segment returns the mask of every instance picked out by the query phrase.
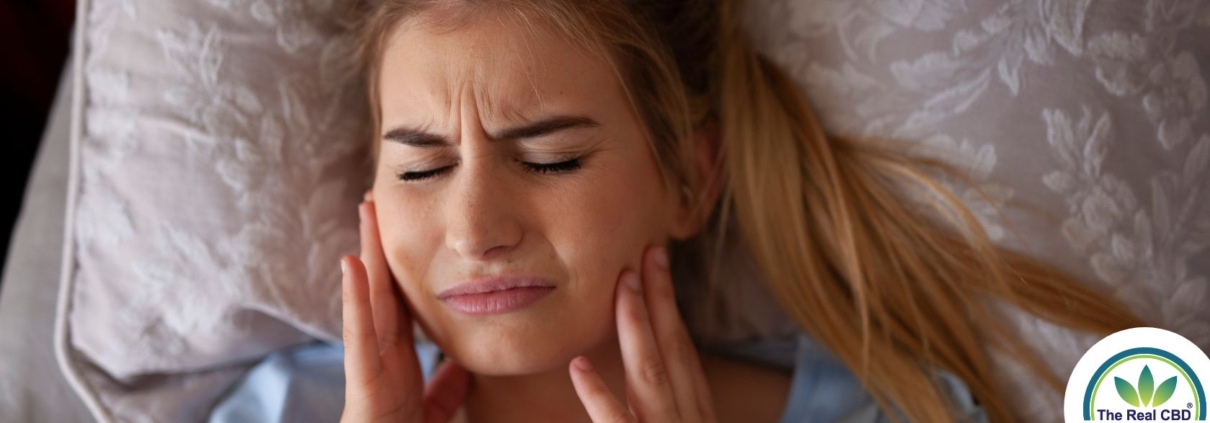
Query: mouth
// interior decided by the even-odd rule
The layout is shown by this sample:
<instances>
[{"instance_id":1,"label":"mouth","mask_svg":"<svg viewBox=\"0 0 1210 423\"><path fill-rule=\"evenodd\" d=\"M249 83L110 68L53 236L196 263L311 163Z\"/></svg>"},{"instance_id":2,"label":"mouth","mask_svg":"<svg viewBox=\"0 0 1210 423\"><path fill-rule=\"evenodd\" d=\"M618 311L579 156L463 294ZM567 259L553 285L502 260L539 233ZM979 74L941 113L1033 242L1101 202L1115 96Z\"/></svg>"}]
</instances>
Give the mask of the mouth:
<instances>
[{"instance_id":1,"label":"mouth","mask_svg":"<svg viewBox=\"0 0 1210 423\"><path fill-rule=\"evenodd\" d=\"M540 279L525 277L495 277L466 282L443 290L437 294L437 298L454 310L469 315L482 315L501 314L523 309L528 307L544 297L555 289L554 285Z\"/></svg>"}]
</instances>

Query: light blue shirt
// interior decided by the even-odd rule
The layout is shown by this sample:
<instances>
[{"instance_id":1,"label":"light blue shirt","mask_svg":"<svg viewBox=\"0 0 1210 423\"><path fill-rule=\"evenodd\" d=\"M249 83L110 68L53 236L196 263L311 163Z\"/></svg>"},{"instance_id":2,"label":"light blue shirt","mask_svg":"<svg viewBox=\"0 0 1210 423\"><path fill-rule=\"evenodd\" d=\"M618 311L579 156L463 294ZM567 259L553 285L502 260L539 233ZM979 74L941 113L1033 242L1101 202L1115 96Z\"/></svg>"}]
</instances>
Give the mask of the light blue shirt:
<instances>
[{"instance_id":1,"label":"light blue shirt","mask_svg":"<svg viewBox=\"0 0 1210 423\"><path fill-rule=\"evenodd\" d=\"M251 369L232 391L215 406L210 415L209 423L262 422L338 422L342 413L344 397L343 348L339 345L312 343L277 352L267 357ZM888 423L893 422L864 389L854 375L825 349L804 334L794 338L710 347L710 352L793 370L792 384L780 423ZM964 422L988 423L983 409L973 403L966 385L958 378L942 371L953 404ZM439 351L432 344L417 344L417 351L426 380L436 367Z\"/></svg>"}]
</instances>

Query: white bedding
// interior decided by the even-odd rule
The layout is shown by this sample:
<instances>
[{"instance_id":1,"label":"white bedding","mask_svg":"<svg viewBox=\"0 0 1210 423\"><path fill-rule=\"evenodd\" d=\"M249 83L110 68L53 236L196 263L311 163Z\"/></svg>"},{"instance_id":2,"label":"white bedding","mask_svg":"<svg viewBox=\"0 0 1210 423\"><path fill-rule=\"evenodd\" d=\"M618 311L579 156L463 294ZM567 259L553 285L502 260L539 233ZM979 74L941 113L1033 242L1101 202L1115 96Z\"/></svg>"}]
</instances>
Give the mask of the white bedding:
<instances>
[{"instance_id":1,"label":"white bedding","mask_svg":"<svg viewBox=\"0 0 1210 423\"><path fill-rule=\"evenodd\" d=\"M61 82L27 187L21 212L14 228L0 291L0 358L0 422L45 423L86 422L93 419L61 373L56 362L53 347L53 332L63 234L64 205L67 182L69 106L72 92L70 84L65 77Z\"/></svg>"}]
</instances>

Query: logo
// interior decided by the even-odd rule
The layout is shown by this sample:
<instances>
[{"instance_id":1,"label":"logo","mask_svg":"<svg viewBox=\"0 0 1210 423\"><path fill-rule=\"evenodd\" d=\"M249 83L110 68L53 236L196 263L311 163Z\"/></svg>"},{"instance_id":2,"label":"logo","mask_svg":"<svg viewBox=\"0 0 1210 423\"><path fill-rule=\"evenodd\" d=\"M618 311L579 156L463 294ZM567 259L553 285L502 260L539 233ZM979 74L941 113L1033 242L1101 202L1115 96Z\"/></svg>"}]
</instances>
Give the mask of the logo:
<instances>
[{"instance_id":1,"label":"logo","mask_svg":"<svg viewBox=\"0 0 1210 423\"><path fill-rule=\"evenodd\" d=\"M1068 382L1064 400L1065 422L1110 421L1161 421L1184 422L1207 421L1207 401L1204 381L1210 377L1210 360L1204 351L1182 336L1162 329L1142 327L1120 331L1103 339L1086 352L1076 366Z\"/></svg>"}]
</instances>

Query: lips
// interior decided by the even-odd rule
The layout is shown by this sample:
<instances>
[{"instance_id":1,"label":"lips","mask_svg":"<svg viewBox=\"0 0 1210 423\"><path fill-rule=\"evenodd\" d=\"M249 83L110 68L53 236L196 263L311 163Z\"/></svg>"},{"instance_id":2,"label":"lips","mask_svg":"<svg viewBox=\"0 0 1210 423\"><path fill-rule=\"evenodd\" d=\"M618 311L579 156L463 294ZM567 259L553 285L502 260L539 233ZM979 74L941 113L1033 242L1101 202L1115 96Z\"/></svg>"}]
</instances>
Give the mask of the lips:
<instances>
[{"instance_id":1,"label":"lips","mask_svg":"<svg viewBox=\"0 0 1210 423\"><path fill-rule=\"evenodd\" d=\"M441 291L437 294L437 298L454 310L469 315L485 315L506 313L523 309L538 301L555 289L555 285L537 278L523 277L494 277L466 282Z\"/></svg>"}]
</instances>

